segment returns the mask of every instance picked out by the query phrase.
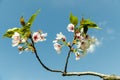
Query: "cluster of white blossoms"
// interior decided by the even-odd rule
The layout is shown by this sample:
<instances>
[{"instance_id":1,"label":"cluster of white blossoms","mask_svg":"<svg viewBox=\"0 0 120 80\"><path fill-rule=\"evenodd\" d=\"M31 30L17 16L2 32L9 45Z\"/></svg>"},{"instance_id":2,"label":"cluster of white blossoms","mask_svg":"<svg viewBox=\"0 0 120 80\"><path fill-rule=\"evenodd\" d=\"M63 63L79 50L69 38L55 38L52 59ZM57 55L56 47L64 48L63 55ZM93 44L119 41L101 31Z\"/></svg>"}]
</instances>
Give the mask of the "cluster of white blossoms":
<instances>
[{"instance_id":1,"label":"cluster of white blossoms","mask_svg":"<svg viewBox=\"0 0 120 80\"><path fill-rule=\"evenodd\" d=\"M23 38L21 34L17 32L14 32L14 33L11 38L12 38L12 45L13 47L18 46L18 50L19 50L21 54L25 49L25 51L32 50L33 51L34 50L31 44L31 43L28 42L28 39L30 38L26 37ZM47 35L47 33L43 33L42 31L37 31L39 32L34 32L32 35L32 39L34 43L35 41L35 43L44 41L47 39L45 38Z\"/></svg>"},{"instance_id":2,"label":"cluster of white blossoms","mask_svg":"<svg viewBox=\"0 0 120 80\"><path fill-rule=\"evenodd\" d=\"M79 60L81 56L82 55L83 55L88 52L91 53L94 51L95 47L96 46L100 44L98 40L99 39L94 38L96 37L90 37L87 33L85 36L83 28L80 29L76 28L75 30L75 26L71 23L69 25L68 23L67 29L69 32L73 32L74 34L74 39L72 43L75 45L71 47L72 50L71 51L75 54L76 58L76 60ZM60 53L61 51L62 46L65 45L70 46L70 42L66 42L66 38L62 33L61 31L58 35L57 33L57 36L55 40L53 41L54 45L54 49L58 52L56 53Z\"/></svg>"}]
</instances>

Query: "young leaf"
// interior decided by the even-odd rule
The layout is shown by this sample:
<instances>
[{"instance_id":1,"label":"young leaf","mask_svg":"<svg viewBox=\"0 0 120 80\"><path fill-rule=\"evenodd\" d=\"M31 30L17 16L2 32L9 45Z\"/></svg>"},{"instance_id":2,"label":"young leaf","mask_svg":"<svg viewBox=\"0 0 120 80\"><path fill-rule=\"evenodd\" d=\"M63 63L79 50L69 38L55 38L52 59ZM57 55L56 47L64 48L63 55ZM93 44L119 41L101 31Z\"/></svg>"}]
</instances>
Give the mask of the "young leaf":
<instances>
[{"instance_id":1,"label":"young leaf","mask_svg":"<svg viewBox=\"0 0 120 80\"><path fill-rule=\"evenodd\" d=\"M5 37L11 38L15 31L16 32L20 32L20 28L11 28L13 29L8 29L4 35L2 36Z\"/></svg>"},{"instance_id":2,"label":"young leaf","mask_svg":"<svg viewBox=\"0 0 120 80\"><path fill-rule=\"evenodd\" d=\"M96 25L98 24L92 23L88 25L88 28L92 28L99 29L103 29L99 27Z\"/></svg>"},{"instance_id":3,"label":"young leaf","mask_svg":"<svg viewBox=\"0 0 120 80\"><path fill-rule=\"evenodd\" d=\"M89 28L102 29L98 27L96 23L93 22L89 19L83 19L82 17L82 21L81 19L80 24L82 27L87 26Z\"/></svg>"},{"instance_id":4,"label":"young leaf","mask_svg":"<svg viewBox=\"0 0 120 80\"><path fill-rule=\"evenodd\" d=\"M29 27L29 29L32 25L36 17L40 12L40 10L39 10L31 16L27 23L27 27Z\"/></svg>"},{"instance_id":5,"label":"young leaf","mask_svg":"<svg viewBox=\"0 0 120 80\"><path fill-rule=\"evenodd\" d=\"M70 13L70 22L76 26L78 23L78 18L77 17L72 15L72 13Z\"/></svg>"}]
</instances>

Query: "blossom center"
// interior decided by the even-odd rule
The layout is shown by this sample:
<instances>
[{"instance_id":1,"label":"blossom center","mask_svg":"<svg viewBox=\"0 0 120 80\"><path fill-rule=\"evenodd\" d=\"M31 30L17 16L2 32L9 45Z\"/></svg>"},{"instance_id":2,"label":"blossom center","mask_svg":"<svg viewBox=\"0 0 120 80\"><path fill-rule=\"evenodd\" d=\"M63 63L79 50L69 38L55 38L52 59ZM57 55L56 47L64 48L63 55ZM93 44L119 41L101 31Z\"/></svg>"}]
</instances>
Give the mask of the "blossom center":
<instances>
[{"instance_id":1,"label":"blossom center","mask_svg":"<svg viewBox=\"0 0 120 80\"><path fill-rule=\"evenodd\" d=\"M34 37L34 40L37 40L38 38L36 34Z\"/></svg>"}]
</instances>

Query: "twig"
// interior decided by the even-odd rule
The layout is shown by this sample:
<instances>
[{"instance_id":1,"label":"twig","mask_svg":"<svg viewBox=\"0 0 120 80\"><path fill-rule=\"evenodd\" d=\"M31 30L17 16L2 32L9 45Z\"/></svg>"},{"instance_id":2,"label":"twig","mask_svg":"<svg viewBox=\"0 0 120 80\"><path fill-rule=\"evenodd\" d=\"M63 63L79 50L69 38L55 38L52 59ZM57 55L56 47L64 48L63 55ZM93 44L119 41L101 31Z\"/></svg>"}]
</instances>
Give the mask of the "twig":
<instances>
[{"instance_id":1,"label":"twig","mask_svg":"<svg viewBox=\"0 0 120 80\"><path fill-rule=\"evenodd\" d=\"M69 50L68 54L65 65L64 72L65 74L67 72L67 68L68 62L70 56L71 50Z\"/></svg>"},{"instance_id":2,"label":"twig","mask_svg":"<svg viewBox=\"0 0 120 80\"><path fill-rule=\"evenodd\" d=\"M65 73L67 73L67 69L69 57L70 57L71 49L74 44L73 42L71 46L69 46L70 49L67 56L65 65L64 72Z\"/></svg>"},{"instance_id":3,"label":"twig","mask_svg":"<svg viewBox=\"0 0 120 80\"><path fill-rule=\"evenodd\" d=\"M31 36L30 34L30 39L32 43L33 49L34 47L34 52L37 59L42 66L44 68L49 71L54 72L58 72L63 73L63 71L59 70L55 70L51 69L44 65L42 61L41 60L38 55L33 41Z\"/></svg>"}]
</instances>

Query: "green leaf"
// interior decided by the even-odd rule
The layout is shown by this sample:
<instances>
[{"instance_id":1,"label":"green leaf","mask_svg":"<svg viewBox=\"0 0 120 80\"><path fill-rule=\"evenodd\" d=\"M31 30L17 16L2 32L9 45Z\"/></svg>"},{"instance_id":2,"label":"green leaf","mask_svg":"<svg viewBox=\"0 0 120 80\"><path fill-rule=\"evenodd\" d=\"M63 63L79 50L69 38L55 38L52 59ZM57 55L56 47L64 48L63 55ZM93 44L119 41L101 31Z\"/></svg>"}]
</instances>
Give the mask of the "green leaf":
<instances>
[{"instance_id":1,"label":"green leaf","mask_svg":"<svg viewBox=\"0 0 120 80\"><path fill-rule=\"evenodd\" d=\"M78 18L75 16L71 14L73 13L70 13L70 22L76 26L78 23Z\"/></svg>"},{"instance_id":2,"label":"green leaf","mask_svg":"<svg viewBox=\"0 0 120 80\"><path fill-rule=\"evenodd\" d=\"M15 31L16 32L20 32L20 28L11 28L13 29L8 29L4 35L2 36L5 37L11 38Z\"/></svg>"},{"instance_id":3,"label":"green leaf","mask_svg":"<svg viewBox=\"0 0 120 80\"><path fill-rule=\"evenodd\" d=\"M40 10L39 10L31 16L26 25L26 26L30 28L32 25L36 17L40 12Z\"/></svg>"},{"instance_id":4,"label":"green leaf","mask_svg":"<svg viewBox=\"0 0 120 80\"><path fill-rule=\"evenodd\" d=\"M98 27L96 23L91 21L90 19L82 19L81 22L80 22L82 27L87 26L89 28L101 29L102 28Z\"/></svg>"},{"instance_id":5,"label":"green leaf","mask_svg":"<svg viewBox=\"0 0 120 80\"><path fill-rule=\"evenodd\" d=\"M103 29L99 27L95 24L91 24L87 27L90 28L101 29Z\"/></svg>"},{"instance_id":6,"label":"green leaf","mask_svg":"<svg viewBox=\"0 0 120 80\"><path fill-rule=\"evenodd\" d=\"M26 33L30 32L30 29L26 27L22 27L21 29L20 27L20 34L24 36L25 36Z\"/></svg>"}]
</instances>

